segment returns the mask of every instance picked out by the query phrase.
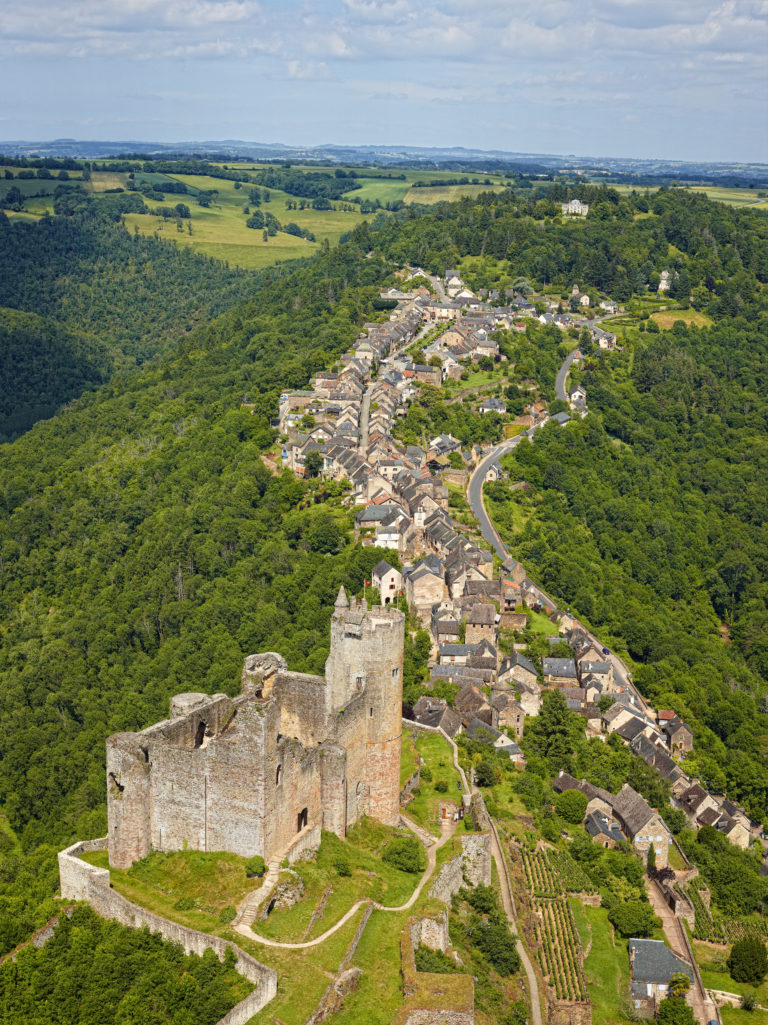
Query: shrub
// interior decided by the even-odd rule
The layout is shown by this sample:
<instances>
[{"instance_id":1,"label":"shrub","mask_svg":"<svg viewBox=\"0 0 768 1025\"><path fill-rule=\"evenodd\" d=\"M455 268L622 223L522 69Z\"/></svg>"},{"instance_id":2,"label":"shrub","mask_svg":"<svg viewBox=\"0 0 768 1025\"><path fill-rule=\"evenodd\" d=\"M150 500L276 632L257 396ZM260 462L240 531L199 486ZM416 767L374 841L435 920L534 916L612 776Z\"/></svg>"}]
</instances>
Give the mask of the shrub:
<instances>
[{"instance_id":1,"label":"shrub","mask_svg":"<svg viewBox=\"0 0 768 1025\"><path fill-rule=\"evenodd\" d=\"M416 971L443 974L457 973L460 969L453 959L440 950L433 950L427 947L419 946L414 953Z\"/></svg>"},{"instance_id":2,"label":"shrub","mask_svg":"<svg viewBox=\"0 0 768 1025\"><path fill-rule=\"evenodd\" d=\"M755 993L746 993L741 997L740 1005L743 1010L750 1011L754 1011L757 1005L757 1001Z\"/></svg>"},{"instance_id":3,"label":"shrub","mask_svg":"<svg viewBox=\"0 0 768 1025\"><path fill-rule=\"evenodd\" d=\"M477 938L477 945L499 974L503 976L508 976L518 971L520 967L520 959L516 949L515 940L505 922L496 923L482 923L478 929Z\"/></svg>"},{"instance_id":4,"label":"shrub","mask_svg":"<svg viewBox=\"0 0 768 1025\"><path fill-rule=\"evenodd\" d=\"M765 943L756 937L752 936L741 939L733 944L728 960L728 966L731 976L735 981L758 985L762 980L768 970L768 958Z\"/></svg>"},{"instance_id":5,"label":"shrub","mask_svg":"<svg viewBox=\"0 0 768 1025\"><path fill-rule=\"evenodd\" d=\"M660 1003L657 1018L658 1025L694 1025L694 1017L692 1008L687 1004L685 998L678 996L664 998Z\"/></svg>"},{"instance_id":6,"label":"shrub","mask_svg":"<svg viewBox=\"0 0 768 1025\"><path fill-rule=\"evenodd\" d=\"M423 848L417 839L412 836L396 836L386 845L382 853L382 861L404 872L415 873L423 871L426 862Z\"/></svg>"},{"instance_id":7,"label":"shrub","mask_svg":"<svg viewBox=\"0 0 768 1025\"><path fill-rule=\"evenodd\" d=\"M264 858L259 854L248 859L245 863L246 876L249 878L263 876L266 870L266 864Z\"/></svg>"},{"instance_id":8,"label":"shrub","mask_svg":"<svg viewBox=\"0 0 768 1025\"><path fill-rule=\"evenodd\" d=\"M629 900L619 903L609 911L608 919L624 937L647 937L651 935L658 922L651 906L645 902Z\"/></svg>"},{"instance_id":9,"label":"shrub","mask_svg":"<svg viewBox=\"0 0 768 1025\"><path fill-rule=\"evenodd\" d=\"M197 905L194 899L190 897L181 897L174 905L174 909L181 911L185 911L192 910Z\"/></svg>"},{"instance_id":10,"label":"shrub","mask_svg":"<svg viewBox=\"0 0 768 1025\"><path fill-rule=\"evenodd\" d=\"M222 923L226 924L233 921L235 919L237 912L235 907L230 906L226 906L219 912L219 919Z\"/></svg>"},{"instance_id":11,"label":"shrub","mask_svg":"<svg viewBox=\"0 0 768 1025\"><path fill-rule=\"evenodd\" d=\"M340 854L335 857L333 861L333 866L339 875L343 877L348 877L352 875L350 864L346 856Z\"/></svg>"},{"instance_id":12,"label":"shrub","mask_svg":"<svg viewBox=\"0 0 768 1025\"><path fill-rule=\"evenodd\" d=\"M587 796L580 791L576 790L567 790L558 796L556 803L557 814L567 822L574 824L580 824L584 816L588 801Z\"/></svg>"},{"instance_id":13,"label":"shrub","mask_svg":"<svg viewBox=\"0 0 768 1025\"><path fill-rule=\"evenodd\" d=\"M497 765L489 759L483 758L476 767L475 772L477 785L481 787L489 787L494 785L500 779L500 774Z\"/></svg>"},{"instance_id":14,"label":"shrub","mask_svg":"<svg viewBox=\"0 0 768 1025\"><path fill-rule=\"evenodd\" d=\"M423 765L420 769L420 780L426 782L431 782L433 778L432 772L428 765Z\"/></svg>"},{"instance_id":15,"label":"shrub","mask_svg":"<svg viewBox=\"0 0 768 1025\"><path fill-rule=\"evenodd\" d=\"M440 793L446 793L448 790L448 783L443 780L439 780L435 785L435 790Z\"/></svg>"}]
</instances>

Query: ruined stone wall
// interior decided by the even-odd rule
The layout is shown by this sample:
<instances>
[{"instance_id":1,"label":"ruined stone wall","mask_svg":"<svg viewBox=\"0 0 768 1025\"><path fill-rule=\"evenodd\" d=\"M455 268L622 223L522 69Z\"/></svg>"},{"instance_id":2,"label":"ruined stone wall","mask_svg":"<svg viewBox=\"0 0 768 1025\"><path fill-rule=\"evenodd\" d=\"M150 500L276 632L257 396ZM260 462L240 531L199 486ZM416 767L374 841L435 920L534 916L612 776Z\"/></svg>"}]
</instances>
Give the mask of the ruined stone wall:
<instances>
[{"instance_id":1,"label":"ruined stone wall","mask_svg":"<svg viewBox=\"0 0 768 1025\"><path fill-rule=\"evenodd\" d=\"M449 904L453 896L465 885L491 885L491 838L489 833L473 833L461 837L462 853L444 864L430 890L430 896Z\"/></svg>"},{"instance_id":2,"label":"ruined stone wall","mask_svg":"<svg viewBox=\"0 0 768 1025\"><path fill-rule=\"evenodd\" d=\"M237 957L235 969L256 987L255 991L238 1004L217 1025L244 1025L277 994L277 973L259 962L232 942L185 927L146 910L128 900L110 887L110 875L108 870L89 865L80 860L80 855L89 850L104 850L107 846L107 837L99 840L76 843L58 854L62 898L87 901L97 914L132 928L148 927L151 932L158 933L166 940L180 944L187 953L201 955L208 949L213 949L220 960L224 960L227 949L231 949Z\"/></svg>"},{"instance_id":3,"label":"ruined stone wall","mask_svg":"<svg viewBox=\"0 0 768 1025\"><path fill-rule=\"evenodd\" d=\"M450 946L449 935L448 914L447 907L442 912L412 920L411 925L411 941L414 949L421 945L428 947L433 950L445 951Z\"/></svg>"},{"instance_id":4,"label":"ruined stone wall","mask_svg":"<svg viewBox=\"0 0 768 1025\"><path fill-rule=\"evenodd\" d=\"M414 938L415 919L410 919L401 931L401 967L403 978L404 1007L393 1021L393 1025L474 1025L474 984L472 976L467 974L455 974L423 973L416 970L414 958L415 947Z\"/></svg>"},{"instance_id":5,"label":"ruined stone wall","mask_svg":"<svg viewBox=\"0 0 768 1025\"><path fill-rule=\"evenodd\" d=\"M473 886L480 885L491 885L491 839L489 833L477 833L461 836L463 871L468 883Z\"/></svg>"},{"instance_id":6,"label":"ruined stone wall","mask_svg":"<svg viewBox=\"0 0 768 1025\"><path fill-rule=\"evenodd\" d=\"M267 861L282 857L297 835L308 826L328 829L343 837L347 827L366 813L392 826L398 822L404 615L395 609L354 604L352 609L340 603L334 615L327 678L287 672L279 656L271 654L248 656L243 675L244 693L233 701L224 695L182 694L171 700L172 718L137 734L115 734L107 741L110 864L125 869L154 849L165 851L184 849L225 850L247 857L260 853Z\"/></svg>"}]
</instances>

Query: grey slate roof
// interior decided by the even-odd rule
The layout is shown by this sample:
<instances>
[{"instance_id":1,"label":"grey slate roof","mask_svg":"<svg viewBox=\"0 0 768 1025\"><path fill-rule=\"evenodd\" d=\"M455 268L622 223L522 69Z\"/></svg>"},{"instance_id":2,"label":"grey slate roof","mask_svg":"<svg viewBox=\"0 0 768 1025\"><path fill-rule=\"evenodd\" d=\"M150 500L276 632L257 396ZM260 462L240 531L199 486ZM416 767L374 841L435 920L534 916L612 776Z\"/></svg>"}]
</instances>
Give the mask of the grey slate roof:
<instances>
[{"instance_id":1,"label":"grey slate roof","mask_svg":"<svg viewBox=\"0 0 768 1025\"><path fill-rule=\"evenodd\" d=\"M624 837L619 826L605 815L595 810L587 816L584 823L585 828L593 837L602 834L610 837L617 844L623 841Z\"/></svg>"},{"instance_id":2,"label":"grey slate roof","mask_svg":"<svg viewBox=\"0 0 768 1025\"><path fill-rule=\"evenodd\" d=\"M553 676L577 679L577 674L576 665L574 659L547 657L542 660L542 667L544 676Z\"/></svg>"},{"instance_id":3,"label":"grey slate roof","mask_svg":"<svg viewBox=\"0 0 768 1025\"><path fill-rule=\"evenodd\" d=\"M630 961L633 980L639 982L668 983L672 975L679 972L686 975L693 982L693 974L690 964L675 954L663 941L657 940L632 938L629 942Z\"/></svg>"}]
</instances>

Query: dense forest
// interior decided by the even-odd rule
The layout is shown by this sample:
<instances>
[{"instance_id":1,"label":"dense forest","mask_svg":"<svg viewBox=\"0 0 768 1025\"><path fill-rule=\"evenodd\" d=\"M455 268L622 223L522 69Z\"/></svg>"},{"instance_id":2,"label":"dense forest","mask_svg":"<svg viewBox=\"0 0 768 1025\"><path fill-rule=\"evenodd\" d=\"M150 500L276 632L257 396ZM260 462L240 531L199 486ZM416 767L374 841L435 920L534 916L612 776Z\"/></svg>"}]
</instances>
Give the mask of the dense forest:
<instances>
[{"instance_id":1,"label":"dense forest","mask_svg":"<svg viewBox=\"0 0 768 1025\"><path fill-rule=\"evenodd\" d=\"M550 280L609 289L627 279L634 288L669 266L718 322L714 329L637 337L612 368L596 355L585 375L593 416L563 432L545 430L537 443L518 449L518 473L534 484L528 522L514 546L532 573L637 659L636 680L655 701L669 703L690 719L697 733L698 765L759 814L765 814L765 506L759 486L765 475L765 334L763 316L768 220L671 191L651 200L601 191L585 224L559 224L539 205L509 193L378 218L302 267L245 275L156 241L135 239L119 224L119 210L73 202L67 214L24 225L0 217L0 305L38 315L31 344L43 346L50 328L90 375L91 339L135 362L158 352L140 371L119 373L0 450L0 800L9 828L0 834L0 951L9 949L50 917L56 880L55 850L77 837L104 835L104 739L114 731L139 729L165 715L169 696L183 690L236 692L245 653L280 650L294 670L321 671L327 653L329 612L341 582L355 592L383 553L353 545L350 512L332 486L272 471L262 458L272 447L279 394L332 365L376 312L374 302L396 265L411 261L441 272L468 254L506 263L539 285ZM557 337L543 330L528 341L501 339L515 361L551 381L557 361ZM411 429L443 423L472 440L479 425L451 406L429 405L429 392ZM57 375L55 365L34 368L16 353L13 374L28 374L19 400L27 403L41 374Z\"/></svg>"},{"instance_id":2,"label":"dense forest","mask_svg":"<svg viewBox=\"0 0 768 1025\"><path fill-rule=\"evenodd\" d=\"M87 907L77 907L69 918L62 915L53 937L41 948L28 947L20 952L16 961L6 961L0 968L0 1022L4 1025L129 1025L215 1025L252 987L234 971L234 953L223 965L211 949L201 957L185 955L181 947L166 942L146 929L135 930L101 919Z\"/></svg>"},{"instance_id":3,"label":"dense forest","mask_svg":"<svg viewBox=\"0 0 768 1025\"><path fill-rule=\"evenodd\" d=\"M190 331L247 297L255 289L255 276L158 240L131 235L119 221L126 204L142 202L137 195L94 199L75 189L66 189L56 199L61 216L47 216L36 222L11 220L0 210L0 306L37 315L46 320L2 317L3 351L0 361L0 438L28 428L39 416L46 416L89 386L103 381L113 369L127 369L143 362Z\"/></svg>"},{"instance_id":4,"label":"dense forest","mask_svg":"<svg viewBox=\"0 0 768 1025\"><path fill-rule=\"evenodd\" d=\"M707 329L686 328L680 321L672 331L627 344L621 356L591 356L584 377L592 413L585 421L540 431L534 443L523 442L507 460L512 478L530 482L531 492L513 492L495 485L490 499L505 521L503 504L515 502L525 523L511 538L514 550L537 579L605 636L613 638L636 661L635 681L656 707L673 707L693 726L696 737L695 766L703 777L741 801L756 818L768 818L768 514L764 482L768 477L768 346L763 313L757 320L734 318Z\"/></svg>"}]
</instances>

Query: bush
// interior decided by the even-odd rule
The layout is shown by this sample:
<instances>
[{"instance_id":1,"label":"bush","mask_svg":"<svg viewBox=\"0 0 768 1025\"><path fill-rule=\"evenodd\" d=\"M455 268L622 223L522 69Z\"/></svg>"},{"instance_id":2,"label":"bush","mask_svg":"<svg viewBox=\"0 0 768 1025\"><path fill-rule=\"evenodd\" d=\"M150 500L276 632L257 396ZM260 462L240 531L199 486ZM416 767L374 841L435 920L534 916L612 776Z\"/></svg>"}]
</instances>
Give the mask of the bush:
<instances>
[{"instance_id":1,"label":"bush","mask_svg":"<svg viewBox=\"0 0 768 1025\"><path fill-rule=\"evenodd\" d=\"M740 1003L741 1009L748 1011L754 1011L757 1005L756 995L753 993L747 993L742 996Z\"/></svg>"},{"instance_id":2,"label":"bush","mask_svg":"<svg viewBox=\"0 0 768 1025\"><path fill-rule=\"evenodd\" d=\"M352 875L350 864L348 860L345 856L340 854L333 859L333 866L339 875L343 877L348 877Z\"/></svg>"},{"instance_id":3,"label":"bush","mask_svg":"<svg viewBox=\"0 0 768 1025\"><path fill-rule=\"evenodd\" d=\"M382 861L402 871L416 873L423 871L426 861L423 848L417 839L412 836L396 836L386 845L382 853Z\"/></svg>"},{"instance_id":4,"label":"bush","mask_svg":"<svg viewBox=\"0 0 768 1025\"><path fill-rule=\"evenodd\" d=\"M736 981L756 985L760 983L768 970L768 956L764 942L755 936L744 938L733 944L728 960L728 967L732 978Z\"/></svg>"},{"instance_id":5,"label":"bush","mask_svg":"<svg viewBox=\"0 0 768 1025\"><path fill-rule=\"evenodd\" d=\"M448 789L448 784L446 781L442 780L435 783L434 789L440 793L447 793Z\"/></svg>"},{"instance_id":6,"label":"bush","mask_svg":"<svg viewBox=\"0 0 768 1025\"><path fill-rule=\"evenodd\" d=\"M518 971L520 967L520 959L516 949L515 940L505 922L496 923L481 923L477 935L477 945L499 974L503 976L508 976Z\"/></svg>"},{"instance_id":7,"label":"bush","mask_svg":"<svg viewBox=\"0 0 768 1025\"><path fill-rule=\"evenodd\" d=\"M424 782L431 782L433 778L432 772L428 765L423 765L420 769L420 780Z\"/></svg>"},{"instance_id":8,"label":"bush","mask_svg":"<svg viewBox=\"0 0 768 1025\"><path fill-rule=\"evenodd\" d=\"M194 899L190 897L181 897L174 905L174 909L181 911L185 911L192 910L197 905Z\"/></svg>"},{"instance_id":9,"label":"bush","mask_svg":"<svg viewBox=\"0 0 768 1025\"><path fill-rule=\"evenodd\" d=\"M629 900L619 903L609 911L608 919L624 937L647 937L651 935L658 922L651 906L645 902Z\"/></svg>"},{"instance_id":10,"label":"bush","mask_svg":"<svg viewBox=\"0 0 768 1025\"><path fill-rule=\"evenodd\" d=\"M481 787L488 787L492 786L500 780L500 773L496 764L491 759L483 758L476 767L475 772L477 785Z\"/></svg>"},{"instance_id":11,"label":"bush","mask_svg":"<svg viewBox=\"0 0 768 1025\"><path fill-rule=\"evenodd\" d=\"M566 790L557 797L556 804L557 814L567 822L574 824L579 824L582 822L588 802L587 796L579 790Z\"/></svg>"},{"instance_id":12,"label":"bush","mask_svg":"<svg viewBox=\"0 0 768 1025\"><path fill-rule=\"evenodd\" d=\"M226 906L219 912L219 920L224 924L230 923L235 919L237 912L235 907L230 906Z\"/></svg>"},{"instance_id":13,"label":"bush","mask_svg":"<svg viewBox=\"0 0 768 1025\"><path fill-rule=\"evenodd\" d=\"M427 947L419 946L414 953L416 971L443 974L451 974L461 971L455 961L442 951L438 950L433 950Z\"/></svg>"},{"instance_id":14,"label":"bush","mask_svg":"<svg viewBox=\"0 0 768 1025\"><path fill-rule=\"evenodd\" d=\"M685 998L678 996L664 998L660 1003L657 1018L658 1025L694 1025L695 1021L692 1008L686 1002Z\"/></svg>"},{"instance_id":15,"label":"bush","mask_svg":"<svg viewBox=\"0 0 768 1025\"><path fill-rule=\"evenodd\" d=\"M266 870L266 864L264 858L261 856L257 855L248 859L245 863L246 876L249 878L256 877L262 877Z\"/></svg>"}]
</instances>

